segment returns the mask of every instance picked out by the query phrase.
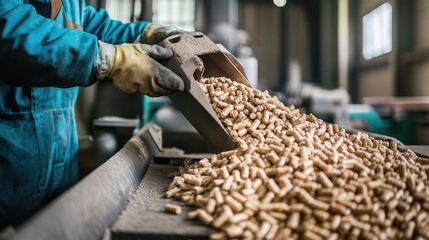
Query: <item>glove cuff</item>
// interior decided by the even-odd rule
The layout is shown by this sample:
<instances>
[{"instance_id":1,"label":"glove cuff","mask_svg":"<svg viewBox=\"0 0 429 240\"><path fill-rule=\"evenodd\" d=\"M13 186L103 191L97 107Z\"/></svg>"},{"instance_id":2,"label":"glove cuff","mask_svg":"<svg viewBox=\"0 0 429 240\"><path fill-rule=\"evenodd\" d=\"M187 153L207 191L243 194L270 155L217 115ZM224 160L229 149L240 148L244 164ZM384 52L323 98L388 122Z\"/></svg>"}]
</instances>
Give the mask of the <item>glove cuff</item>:
<instances>
[{"instance_id":1,"label":"glove cuff","mask_svg":"<svg viewBox=\"0 0 429 240\"><path fill-rule=\"evenodd\" d=\"M101 41L98 41L98 49L99 49L94 62L94 67L96 75L97 80L103 80L109 78L112 71L114 61L115 53L115 48L113 45L105 43Z\"/></svg>"},{"instance_id":2,"label":"glove cuff","mask_svg":"<svg viewBox=\"0 0 429 240\"><path fill-rule=\"evenodd\" d=\"M145 27L142 32L139 36L138 39L140 43L149 44L153 44L154 39L153 38L155 34L156 31L163 27L162 25L156 24L149 22Z\"/></svg>"},{"instance_id":3,"label":"glove cuff","mask_svg":"<svg viewBox=\"0 0 429 240\"><path fill-rule=\"evenodd\" d=\"M136 39L135 39L133 43L135 44L139 43L143 43L142 38L143 33L142 33L138 35Z\"/></svg>"},{"instance_id":4,"label":"glove cuff","mask_svg":"<svg viewBox=\"0 0 429 240\"><path fill-rule=\"evenodd\" d=\"M141 34L137 37L136 41L140 43L149 44L157 44L166 38L172 35L181 33L184 31L179 30L177 27L173 26L165 26L158 24L152 23L148 23L143 30Z\"/></svg>"}]
</instances>

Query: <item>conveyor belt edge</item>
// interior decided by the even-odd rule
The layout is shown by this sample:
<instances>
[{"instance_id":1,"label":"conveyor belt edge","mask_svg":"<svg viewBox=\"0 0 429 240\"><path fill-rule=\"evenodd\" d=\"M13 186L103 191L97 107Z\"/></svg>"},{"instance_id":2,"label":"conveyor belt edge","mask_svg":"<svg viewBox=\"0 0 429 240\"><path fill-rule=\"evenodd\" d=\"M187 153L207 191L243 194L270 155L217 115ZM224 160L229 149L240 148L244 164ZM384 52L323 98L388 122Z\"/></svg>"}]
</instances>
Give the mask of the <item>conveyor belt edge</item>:
<instances>
[{"instance_id":1,"label":"conveyor belt edge","mask_svg":"<svg viewBox=\"0 0 429 240\"><path fill-rule=\"evenodd\" d=\"M134 193L145 173L149 164L152 160L154 153L159 150L156 142L156 136L151 135L161 133L160 128L153 124L147 124L140 132L124 145L122 149L105 163L90 174L70 189L61 195L38 213L23 224L12 237L12 239L61 239L65 240L70 239L100 239L103 235L105 229L109 227L121 212L127 203L128 197Z\"/></svg>"}]
</instances>

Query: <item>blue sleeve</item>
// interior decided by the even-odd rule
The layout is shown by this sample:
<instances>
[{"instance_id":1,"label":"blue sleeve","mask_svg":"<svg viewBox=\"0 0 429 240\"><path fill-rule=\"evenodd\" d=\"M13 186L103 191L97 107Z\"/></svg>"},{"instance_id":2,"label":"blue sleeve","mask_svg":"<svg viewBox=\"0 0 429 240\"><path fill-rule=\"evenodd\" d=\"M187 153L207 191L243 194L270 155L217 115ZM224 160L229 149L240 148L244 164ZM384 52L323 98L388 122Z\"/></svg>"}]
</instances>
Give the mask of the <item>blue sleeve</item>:
<instances>
[{"instance_id":1,"label":"blue sleeve","mask_svg":"<svg viewBox=\"0 0 429 240\"><path fill-rule=\"evenodd\" d=\"M8 0L6 1L0 1L0 79L4 82L16 86L44 87L48 86L57 87L89 86L95 81L93 76L93 63L98 49L97 38L90 34L77 30L64 29L56 22L37 14L33 6L27 4L23 4L22 0Z\"/></svg>"},{"instance_id":2,"label":"blue sleeve","mask_svg":"<svg viewBox=\"0 0 429 240\"><path fill-rule=\"evenodd\" d=\"M141 33L148 22L140 22L124 23L115 20L111 20L108 14L105 10L101 10L97 11L91 6L86 6L84 13L84 18L83 25L84 31L96 35L101 41L112 44L130 43L134 42L137 37Z\"/></svg>"}]
</instances>

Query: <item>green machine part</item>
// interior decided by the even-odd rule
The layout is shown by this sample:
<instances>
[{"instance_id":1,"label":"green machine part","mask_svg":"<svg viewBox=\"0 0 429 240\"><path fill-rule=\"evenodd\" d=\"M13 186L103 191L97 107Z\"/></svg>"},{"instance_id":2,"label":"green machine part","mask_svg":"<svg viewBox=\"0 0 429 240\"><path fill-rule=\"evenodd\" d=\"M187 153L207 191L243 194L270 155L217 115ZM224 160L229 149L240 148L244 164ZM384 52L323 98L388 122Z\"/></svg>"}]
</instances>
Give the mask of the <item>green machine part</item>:
<instances>
[{"instance_id":1,"label":"green machine part","mask_svg":"<svg viewBox=\"0 0 429 240\"><path fill-rule=\"evenodd\" d=\"M361 120L365 122L371 132L379 134L393 137L397 139L406 145L416 144L416 135L417 117L412 114L406 114L400 117L400 119L396 119L392 116L385 117L381 117L379 113L372 107L367 105L362 106L364 107L355 107L347 108L346 112L349 118L353 120Z\"/></svg>"},{"instance_id":2,"label":"green machine part","mask_svg":"<svg viewBox=\"0 0 429 240\"><path fill-rule=\"evenodd\" d=\"M156 122L156 111L162 107L166 105L168 105L168 101L162 98L152 98L145 95L142 95L142 108L140 117L139 128L143 128L144 125L150 122Z\"/></svg>"}]
</instances>

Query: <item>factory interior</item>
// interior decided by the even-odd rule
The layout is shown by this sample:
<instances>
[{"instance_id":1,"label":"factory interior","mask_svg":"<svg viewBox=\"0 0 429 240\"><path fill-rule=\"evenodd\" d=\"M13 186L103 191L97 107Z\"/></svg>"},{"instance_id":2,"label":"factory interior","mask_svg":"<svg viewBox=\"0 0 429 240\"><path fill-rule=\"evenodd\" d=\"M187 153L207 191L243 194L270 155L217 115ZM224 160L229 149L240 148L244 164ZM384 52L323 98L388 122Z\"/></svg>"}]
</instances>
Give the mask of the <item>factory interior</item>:
<instances>
[{"instance_id":1,"label":"factory interior","mask_svg":"<svg viewBox=\"0 0 429 240\"><path fill-rule=\"evenodd\" d=\"M414 151L417 159L421 159L423 179L417 186L422 192L420 196L421 202L410 208L423 214L408 215L401 219L420 219L397 228L404 232L400 239L429 239L429 228L418 223L429 223L429 186L427 177L429 160L425 158L429 152L429 72L429 0L211 0L86 0L86 4L98 9L106 9L110 18L124 22L145 21L174 26L189 33L201 32L225 53L223 57L230 60L235 58L242 66L249 86L273 96L286 106L317 118L351 133L365 132L371 137L393 143ZM204 113L184 100L176 104L173 96L151 97L137 93L125 94L108 81L100 81L89 87L81 87L75 108L79 145L79 182L68 191L58 197L17 228L2 234L16 239L70 239L210 239L227 239L245 236L248 228L244 227L243 232L237 233L231 228L216 230L198 222L186 220L188 211L192 214L192 208L177 200L167 199L163 196L173 178L166 177L188 159L210 159L213 155L228 149L230 135L223 139L226 129L215 125L216 121L204 120L212 113ZM314 230L290 230L291 238L282 237L272 229L261 234L266 222L274 218L269 216L259 229L258 239L313 239L390 239L396 230L390 232L381 227L377 230L380 235L374 238L364 235L367 224L363 227L342 228L332 235ZM176 212L180 217L164 212L165 203L173 203L182 207L184 212ZM216 61L203 63L208 73L212 64L220 64ZM286 226L294 229L288 214ZM199 216L202 222L211 216Z\"/></svg>"},{"instance_id":2,"label":"factory interior","mask_svg":"<svg viewBox=\"0 0 429 240\"><path fill-rule=\"evenodd\" d=\"M244 67L250 84L260 90L267 90L281 100L286 106L293 105L305 113L311 113L325 121L356 129L394 137L406 145L428 145L429 127L428 111L429 107L428 56L427 52L429 33L425 26L429 4L425 0L397 1L368 0L364 1L330 0L299 0L277 1L253 0L216 1L190 0L183 1L167 0L140 1L96 0L86 2L97 8L106 8L111 18L126 22L143 20L176 26L187 31L200 31L216 43L220 43L239 60ZM108 83L98 83L93 86L81 89L76 109L82 154L96 154L96 156L80 157L83 176L116 153L130 137L137 123L140 128L147 122L154 122L162 127L166 134L171 133L174 140L176 131L193 138L196 131L192 126L174 107L166 97L153 98L137 95L125 95ZM177 147L192 152L210 151L199 140L194 149L175 143ZM112 128L105 127L112 123ZM166 143L169 148L172 143Z\"/></svg>"}]
</instances>

